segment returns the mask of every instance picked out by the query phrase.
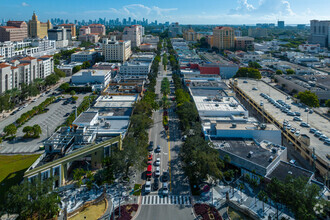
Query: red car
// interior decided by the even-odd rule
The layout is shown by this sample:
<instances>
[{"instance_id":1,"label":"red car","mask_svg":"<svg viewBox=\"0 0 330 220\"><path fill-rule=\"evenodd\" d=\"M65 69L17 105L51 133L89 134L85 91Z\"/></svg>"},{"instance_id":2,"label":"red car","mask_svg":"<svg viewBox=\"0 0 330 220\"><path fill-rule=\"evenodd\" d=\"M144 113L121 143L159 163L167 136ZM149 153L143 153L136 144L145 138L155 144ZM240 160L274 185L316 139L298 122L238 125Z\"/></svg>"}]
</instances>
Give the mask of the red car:
<instances>
[{"instance_id":1,"label":"red car","mask_svg":"<svg viewBox=\"0 0 330 220\"><path fill-rule=\"evenodd\" d=\"M153 156L151 155L153 154L149 154L148 157L148 161L152 161Z\"/></svg>"},{"instance_id":2,"label":"red car","mask_svg":"<svg viewBox=\"0 0 330 220\"><path fill-rule=\"evenodd\" d=\"M152 165L148 165L147 170L146 176L149 177L153 176L152 175Z\"/></svg>"}]
</instances>

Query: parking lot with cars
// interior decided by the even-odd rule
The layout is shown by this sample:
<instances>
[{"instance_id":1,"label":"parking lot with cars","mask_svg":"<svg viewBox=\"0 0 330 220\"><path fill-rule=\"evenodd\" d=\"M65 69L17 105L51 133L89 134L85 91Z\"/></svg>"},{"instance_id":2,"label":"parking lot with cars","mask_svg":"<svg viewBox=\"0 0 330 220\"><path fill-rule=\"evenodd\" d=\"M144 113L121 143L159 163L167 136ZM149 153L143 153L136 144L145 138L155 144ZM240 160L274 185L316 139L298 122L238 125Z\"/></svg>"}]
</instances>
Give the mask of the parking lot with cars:
<instances>
[{"instance_id":1,"label":"parking lot with cars","mask_svg":"<svg viewBox=\"0 0 330 220\"><path fill-rule=\"evenodd\" d=\"M38 115L36 115L28 121L22 126L17 130L16 138L12 141L4 141L0 148L0 153L29 153L37 151L43 146L43 141L53 134L56 128L63 123L66 119L83 100L83 97L90 94L77 94L78 100L73 102L70 95L64 95L63 99L58 99L53 103L48 106L45 113ZM30 110L35 106L39 105L42 102L47 98L53 95L58 95L55 97L60 97L57 93L49 92L48 94L44 94L38 99L34 101L29 105L21 110L10 116L4 121L0 122L1 128L2 128L9 124L14 122L21 114ZM33 139L27 139L23 138L24 133L22 129L26 126L32 126L34 125L37 124L41 127L42 133L39 138Z\"/></svg>"},{"instance_id":2,"label":"parking lot with cars","mask_svg":"<svg viewBox=\"0 0 330 220\"><path fill-rule=\"evenodd\" d=\"M276 120L282 124L284 129L289 132L297 138L303 134L309 136L311 151L314 147L317 156L326 161L328 160L326 156L330 154L329 142L330 132L330 124L328 120L314 112L314 110L309 108L302 104L294 101L291 97L273 88L261 81L238 79L238 84L240 88L260 106L262 110L273 116Z\"/></svg>"}]
</instances>

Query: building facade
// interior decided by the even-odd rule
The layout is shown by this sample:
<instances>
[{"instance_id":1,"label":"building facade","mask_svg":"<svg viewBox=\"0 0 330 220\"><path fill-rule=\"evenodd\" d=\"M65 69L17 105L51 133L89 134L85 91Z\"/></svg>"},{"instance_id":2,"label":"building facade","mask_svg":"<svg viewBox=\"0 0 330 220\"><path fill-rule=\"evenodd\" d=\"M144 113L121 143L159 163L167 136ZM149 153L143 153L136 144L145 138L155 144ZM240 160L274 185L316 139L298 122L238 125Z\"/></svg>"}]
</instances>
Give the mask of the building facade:
<instances>
[{"instance_id":1,"label":"building facade","mask_svg":"<svg viewBox=\"0 0 330 220\"><path fill-rule=\"evenodd\" d=\"M248 31L248 36L251 37L257 38L268 37L268 33L267 29L263 28L249 28Z\"/></svg>"},{"instance_id":2,"label":"building facade","mask_svg":"<svg viewBox=\"0 0 330 220\"><path fill-rule=\"evenodd\" d=\"M28 37L27 24L23 21L8 21L7 24L7 26L0 26L0 42L11 41L13 42L22 41L26 38Z\"/></svg>"},{"instance_id":3,"label":"building facade","mask_svg":"<svg viewBox=\"0 0 330 220\"><path fill-rule=\"evenodd\" d=\"M235 40L235 49L238 50L253 50L254 48L254 38L250 37L236 37Z\"/></svg>"},{"instance_id":4,"label":"building facade","mask_svg":"<svg viewBox=\"0 0 330 220\"><path fill-rule=\"evenodd\" d=\"M234 30L230 27L223 27L219 26L221 27L215 27L213 30L213 46L219 49L219 50L230 49L234 48L235 44L234 37Z\"/></svg>"},{"instance_id":5,"label":"building facade","mask_svg":"<svg viewBox=\"0 0 330 220\"><path fill-rule=\"evenodd\" d=\"M88 61L94 63L96 58L98 54L98 52L94 51L79 51L81 52L77 52L71 55L71 62L83 62Z\"/></svg>"},{"instance_id":6,"label":"building facade","mask_svg":"<svg viewBox=\"0 0 330 220\"><path fill-rule=\"evenodd\" d=\"M183 36L184 40L189 41L197 41L197 34L191 27L190 29L183 32Z\"/></svg>"},{"instance_id":7,"label":"building facade","mask_svg":"<svg viewBox=\"0 0 330 220\"><path fill-rule=\"evenodd\" d=\"M58 48L67 47L69 43L70 40L71 42L71 30L65 28L61 26L59 26L48 30L48 39L51 40L55 40L56 42L56 47Z\"/></svg>"},{"instance_id":8,"label":"building facade","mask_svg":"<svg viewBox=\"0 0 330 220\"><path fill-rule=\"evenodd\" d=\"M330 32L330 20L311 20L310 23L310 30L311 34L310 36L309 43L314 44L320 44L321 47L326 47L330 48L330 36L329 38Z\"/></svg>"},{"instance_id":9,"label":"building facade","mask_svg":"<svg viewBox=\"0 0 330 220\"><path fill-rule=\"evenodd\" d=\"M123 62L127 60L128 60L132 53L131 50L131 41L124 41L122 40L118 41L114 38L116 37L112 37L110 41L108 38L103 38L102 45L102 49L103 57L104 55L106 61L118 61Z\"/></svg>"},{"instance_id":10,"label":"building facade","mask_svg":"<svg viewBox=\"0 0 330 220\"><path fill-rule=\"evenodd\" d=\"M32 20L29 21L28 26L28 33L29 37L34 38L43 38L47 36L48 36L48 30L52 28L52 25L49 20L45 23L39 21L37 15L34 13L33 12Z\"/></svg>"},{"instance_id":11,"label":"building facade","mask_svg":"<svg viewBox=\"0 0 330 220\"><path fill-rule=\"evenodd\" d=\"M120 74L123 75L130 75L128 76L135 75L144 75L144 76L149 74L151 68L151 64L153 63L145 62L125 62L120 68Z\"/></svg>"},{"instance_id":12,"label":"building facade","mask_svg":"<svg viewBox=\"0 0 330 220\"><path fill-rule=\"evenodd\" d=\"M71 31L71 35L72 37L76 37L76 25L74 24L62 24L58 25L58 26L66 28L66 29Z\"/></svg>"},{"instance_id":13,"label":"building facade","mask_svg":"<svg viewBox=\"0 0 330 220\"><path fill-rule=\"evenodd\" d=\"M106 29L104 25L100 24L92 24L90 25L89 26L91 35L92 34L105 35L106 31Z\"/></svg>"},{"instance_id":14,"label":"building facade","mask_svg":"<svg viewBox=\"0 0 330 220\"><path fill-rule=\"evenodd\" d=\"M140 25L131 25L133 26L125 27L124 29L122 38L125 42L126 41L130 40L131 42L131 47L138 47L141 45L143 33L143 27Z\"/></svg>"}]
</instances>

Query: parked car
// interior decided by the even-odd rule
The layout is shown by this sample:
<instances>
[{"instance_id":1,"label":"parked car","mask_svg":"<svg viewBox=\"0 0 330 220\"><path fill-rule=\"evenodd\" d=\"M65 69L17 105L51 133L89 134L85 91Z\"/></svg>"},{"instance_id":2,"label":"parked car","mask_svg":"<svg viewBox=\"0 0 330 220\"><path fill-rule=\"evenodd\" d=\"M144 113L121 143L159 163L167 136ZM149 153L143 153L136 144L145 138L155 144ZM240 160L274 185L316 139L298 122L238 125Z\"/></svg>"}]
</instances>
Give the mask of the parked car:
<instances>
[{"instance_id":1,"label":"parked car","mask_svg":"<svg viewBox=\"0 0 330 220\"><path fill-rule=\"evenodd\" d=\"M257 91L259 89L255 87L254 87L251 89Z\"/></svg>"},{"instance_id":2,"label":"parked car","mask_svg":"<svg viewBox=\"0 0 330 220\"><path fill-rule=\"evenodd\" d=\"M305 112L308 112L309 110L309 108L305 108Z\"/></svg>"},{"instance_id":3,"label":"parked car","mask_svg":"<svg viewBox=\"0 0 330 220\"><path fill-rule=\"evenodd\" d=\"M291 111L288 111L287 114L289 116L295 116L295 113Z\"/></svg>"},{"instance_id":4,"label":"parked car","mask_svg":"<svg viewBox=\"0 0 330 220\"><path fill-rule=\"evenodd\" d=\"M159 186L159 180L160 179L156 178L154 180L153 188L154 190L158 190Z\"/></svg>"},{"instance_id":5,"label":"parked car","mask_svg":"<svg viewBox=\"0 0 330 220\"><path fill-rule=\"evenodd\" d=\"M309 112L311 114L314 112L313 109L310 109Z\"/></svg>"},{"instance_id":6,"label":"parked car","mask_svg":"<svg viewBox=\"0 0 330 220\"><path fill-rule=\"evenodd\" d=\"M324 141L328 138L327 137L326 135L321 135L319 138L319 140Z\"/></svg>"},{"instance_id":7,"label":"parked car","mask_svg":"<svg viewBox=\"0 0 330 220\"><path fill-rule=\"evenodd\" d=\"M160 167L156 167L155 174L156 177L159 177L160 175Z\"/></svg>"},{"instance_id":8,"label":"parked car","mask_svg":"<svg viewBox=\"0 0 330 220\"><path fill-rule=\"evenodd\" d=\"M264 106L262 105L264 104L262 100L260 103L260 106Z\"/></svg>"},{"instance_id":9,"label":"parked car","mask_svg":"<svg viewBox=\"0 0 330 220\"><path fill-rule=\"evenodd\" d=\"M294 112L296 116L301 116L301 113L299 112Z\"/></svg>"},{"instance_id":10,"label":"parked car","mask_svg":"<svg viewBox=\"0 0 330 220\"><path fill-rule=\"evenodd\" d=\"M158 144L155 151L158 153L162 152L161 151L161 146L159 145Z\"/></svg>"},{"instance_id":11,"label":"parked car","mask_svg":"<svg viewBox=\"0 0 330 220\"><path fill-rule=\"evenodd\" d=\"M310 133L314 133L318 130L317 129L313 128L310 128Z\"/></svg>"},{"instance_id":12,"label":"parked car","mask_svg":"<svg viewBox=\"0 0 330 220\"><path fill-rule=\"evenodd\" d=\"M162 191L163 195L168 195L168 183L166 182L163 183Z\"/></svg>"},{"instance_id":13,"label":"parked car","mask_svg":"<svg viewBox=\"0 0 330 220\"><path fill-rule=\"evenodd\" d=\"M300 131L298 129L294 134L297 136L301 135L300 134Z\"/></svg>"},{"instance_id":14,"label":"parked car","mask_svg":"<svg viewBox=\"0 0 330 220\"><path fill-rule=\"evenodd\" d=\"M152 161L153 156L154 155L150 154L148 156L148 161Z\"/></svg>"},{"instance_id":15,"label":"parked car","mask_svg":"<svg viewBox=\"0 0 330 220\"><path fill-rule=\"evenodd\" d=\"M28 104L26 104L22 107L24 108L28 107Z\"/></svg>"},{"instance_id":16,"label":"parked car","mask_svg":"<svg viewBox=\"0 0 330 220\"><path fill-rule=\"evenodd\" d=\"M292 158L289 162L292 164L295 164L297 162L293 159Z\"/></svg>"},{"instance_id":17,"label":"parked car","mask_svg":"<svg viewBox=\"0 0 330 220\"><path fill-rule=\"evenodd\" d=\"M146 181L145 186L145 193L150 193L151 191L151 181Z\"/></svg>"},{"instance_id":18,"label":"parked car","mask_svg":"<svg viewBox=\"0 0 330 220\"><path fill-rule=\"evenodd\" d=\"M295 121L301 121L303 120L299 117L296 116L292 119Z\"/></svg>"},{"instance_id":19,"label":"parked car","mask_svg":"<svg viewBox=\"0 0 330 220\"><path fill-rule=\"evenodd\" d=\"M152 151L153 150L154 142L152 141L151 140L148 147L148 151Z\"/></svg>"},{"instance_id":20,"label":"parked car","mask_svg":"<svg viewBox=\"0 0 330 220\"><path fill-rule=\"evenodd\" d=\"M37 98L36 98L32 100L32 102L36 102L37 100Z\"/></svg>"},{"instance_id":21,"label":"parked car","mask_svg":"<svg viewBox=\"0 0 330 220\"><path fill-rule=\"evenodd\" d=\"M319 136L324 135L319 131L318 131L314 133L315 138L316 137L321 137Z\"/></svg>"},{"instance_id":22,"label":"parked car","mask_svg":"<svg viewBox=\"0 0 330 220\"><path fill-rule=\"evenodd\" d=\"M300 124L300 126L305 127L309 127L311 126L307 123L303 122Z\"/></svg>"},{"instance_id":23,"label":"parked car","mask_svg":"<svg viewBox=\"0 0 330 220\"><path fill-rule=\"evenodd\" d=\"M148 179L149 176L149 179L152 175L152 165L148 165L146 175Z\"/></svg>"},{"instance_id":24,"label":"parked car","mask_svg":"<svg viewBox=\"0 0 330 220\"><path fill-rule=\"evenodd\" d=\"M161 180L163 182L167 182L168 180L168 173L167 172L163 172L163 174Z\"/></svg>"},{"instance_id":25,"label":"parked car","mask_svg":"<svg viewBox=\"0 0 330 220\"><path fill-rule=\"evenodd\" d=\"M156 167L157 166L160 166L160 158L157 158L155 162Z\"/></svg>"}]
</instances>

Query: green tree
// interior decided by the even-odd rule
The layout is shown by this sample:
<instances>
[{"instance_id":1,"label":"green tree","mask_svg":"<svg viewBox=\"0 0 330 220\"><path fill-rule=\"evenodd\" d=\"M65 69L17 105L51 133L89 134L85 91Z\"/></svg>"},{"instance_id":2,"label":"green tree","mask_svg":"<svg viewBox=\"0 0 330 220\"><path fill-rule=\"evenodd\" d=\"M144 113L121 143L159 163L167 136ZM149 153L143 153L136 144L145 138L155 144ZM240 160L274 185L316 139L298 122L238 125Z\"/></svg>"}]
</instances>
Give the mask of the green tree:
<instances>
[{"instance_id":1,"label":"green tree","mask_svg":"<svg viewBox=\"0 0 330 220\"><path fill-rule=\"evenodd\" d=\"M30 126L26 126L23 128L23 132L25 133L24 137L28 137L27 138L32 136L33 134L33 128Z\"/></svg>"},{"instance_id":2,"label":"green tree","mask_svg":"<svg viewBox=\"0 0 330 220\"><path fill-rule=\"evenodd\" d=\"M319 107L319 102L318 98L316 94L308 90L307 90L303 92L299 92L297 97L301 100L300 101L308 106L313 107Z\"/></svg>"},{"instance_id":3,"label":"green tree","mask_svg":"<svg viewBox=\"0 0 330 220\"><path fill-rule=\"evenodd\" d=\"M73 171L73 178L75 182L76 180L76 186L79 187L82 185L82 179L83 177L86 173L86 171L81 168L79 168L74 170Z\"/></svg>"},{"instance_id":4,"label":"green tree","mask_svg":"<svg viewBox=\"0 0 330 220\"><path fill-rule=\"evenodd\" d=\"M55 67L54 70L55 74L61 78L65 77L66 76L65 72L62 71Z\"/></svg>"},{"instance_id":5,"label":"green tree","mask_svg":"<svg viewBox=\"0 0 330 220\"><path fill-rule=\"evenodd\" d=\"M81 70L81 66L75 66L72 70L72 72L73 74L79 72Z\"/></svg>"},{"instance_id":6,"label":"green tree","mask_svg":"<svg viewBox=\"0 0 330 220\"><path fill-rule=\"evenodd\" d=\"M329 99L325 101L325 103L326 107L330 107L330 99Z\"/></svg>"},{"instance_id":7,"label":"green tree","mask_svg":"<svg viewBox=\"0 0 330 220\"><path fill-rule=\"evenodd\" d=\"M234 77L234 78L243 77L258 79L262 79L260 78L262 77L260 72L259 71L259 70L253 68L249 68L243 67L239 69Z\"/></svg>"},{"instance_id":8,"label":"green tree","mask_svg":"<svg viewBox=\"0 0 330 220\"><path fill-rule=\"evenodd\" d=\"M48 86L53 85L57 83L59 79L59 76L55 74L52 74L48 76L45 78L45 85Z\"/></svg>"},{"instance_id":9,"label":"green tree","mask_svg":"<svg viewBox=\"0 0 330 220\"><path fill-rule=\"evenodd\" d=\"M70 93L71 96L73 96L77 93L73 90L71 90Z\"/></svg>"},{"instance_id":10,"label":"green tree","mask_svg":"<svg viewBox=\"0 0 330 220\"><path fill-rule=\"evenodd\" d=\"M61 84L59 88L64 91L68 91L70 87L70 84L68 83L65 83Z\"/></svg>"},{"instance_id":11,"label":"green tree","mask_svg":"<svg viewBox=\"0 0 330 220\"><path fill-rule=\"evenodd\" d=\"M40 126L37 124L35 124L35 126L34 124L32 128L33 132L33 137L38 138L40 137L40 134L42 134L42 130Z\"/></svg>"},{"instance_id":12,"label":"green tree","mask_svg":"<svg viewBox=\"0 0 330 220\"><path fill-rule=\"evenodd\" d=\"M248 64L249 67L251 68L260 69L261 67L259 63L254 61L255 62L250 61Z\"/></svg>"},{"instance_id":13,"label":"green tree","mask_svg":"<svg viewBox=\"0 0 330 220\"><path fill-rule=\"evenodd\" d=\"M282 75L283 74L282 70L276 70L276 75Z\"/></svg>"},{"instance_id":14,"label":"green tree","mask_svg":"<svg viewBox=\"0 0 330 220\"><path fill-rule=\"evenodd\" d=\"M56 216L59 212L60 197L58 195L55 191L52 191L53 183L52 179L49 179L41 181L39 178L31 182L29 181L24 181L22 184L13 186L8 190L5 196L4 207L4 212L11 214L18 214L18 219L51 219Z\"/></svg>"},{"instance_id":15,"label":"green tree","mask_svg":"<svg viewBox=\"0 0 330 220\"><path fill-rule=\"evenodd\" d=\"M295 74L295 71L291 69L286 69L286 74L290 75Z\"/></svg>"},{"instance_id":16,"label":"green tree","mask_svg":"<svg viewBox=\"0 0 330 220\"><path fill-rule=\"evenodd\" d=\"M15 135L17 131L17 127L13 124L10 124L6 126L6 128L5 126L3 130L6 134L6 136L13 136Z\"/></svg>"},{"instance_id":17,"label":"green tree","mask_svg":"<svg viewBox=\"0 0 330 220\"><path fill-rule=\"evenodd\" d=\"M258 198L261 202L262 201L263 211L264 213L264 203L268 201L268 198L266 193L262 190L258 193Z\"/></svg>"},{"instance_id":18,"label":"green tree","mask_svg":"<svg viewBox=\"0 0 330 220\"><path fill-rule=\"evenodd\" d=\"M81 69L86 69L90 68L91 65L89 61L84 61L81 67L83 68Z\"/></svg>"}]
</instances>

